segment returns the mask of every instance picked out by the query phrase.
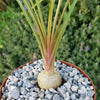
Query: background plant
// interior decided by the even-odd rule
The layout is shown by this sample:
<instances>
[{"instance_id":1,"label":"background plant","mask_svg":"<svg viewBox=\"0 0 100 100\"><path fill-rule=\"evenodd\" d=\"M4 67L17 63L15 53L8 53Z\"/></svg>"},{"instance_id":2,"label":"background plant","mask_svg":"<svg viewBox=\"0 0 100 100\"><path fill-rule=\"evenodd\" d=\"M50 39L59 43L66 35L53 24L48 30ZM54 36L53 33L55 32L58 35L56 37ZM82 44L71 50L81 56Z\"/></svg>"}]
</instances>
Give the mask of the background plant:
<instances>
[{"instance_id":1,"label":"background plant","mask_svg":"<svg viewBox=\"0 0 100 100\"><path fill-rule=\"evenodd\" d=\"M7 7L10 11L14 12L11 10L13 9L9 9L11 8L7 5L9 5L11 1L9 0L7 0L3 1L5 0L0 0L0 11L2 11L6 10Z\"/></svg>"},{"instance_id":2,"label":"background plant","mask_svg":"<svg viewBox=\"0 0 100 100\"><path fill-rule=\"evenodd\" d=\"M98 0L92 0L92 3L94 7L95 12L95 16L93 17L89 8L81 5L83 5L83 2L80 1L77 5L73 12L72 16L71 16L69 24L66 30L58 49L57 55L56 59L58 59L72 63L76 65L86 72L91 78L93 81L95 85L97 94L97 100L99 100L100 96L100 39L99 35L100 29L100 1ZM0 19L2 14L5 15L3 18L5 18L5 22L3 26L2 20L0 20L0 40L3 42L0 42L0 46L2 43L2 46L4 47L0 48L0 85L2 82L10 72L11 71L15 68L19 67L19 66L24 64L27 62L32 61L33 57L33 53L36 53L39 60L41 58L40 51L38 47L38 45L34 36L34 34L32 38L32 32L29 25L27 25L27 21L26 20L23 16L23 14L20 9L15 5L18 3L13 2L12 7L14 8L12 8L15 14L10 13L8 14L9 10L7 8L7 11L0 13ZM46 20L47 16L47 15L44 10L45 10L46 5L49 6L48 4L48 0L45 1L41 3L43 4L41 5L43 13L43 18ZM8 17L6 16L8 15L11 14L12 16L13 17ZM19 15L18 10L17 11L14 9L19 9L20 13ZM6 53L6 57L4 57L3 53ZM19 29L20 25L22 29L22 30ZM8 26L9 30L8 32L7 28ZM47 22L47 21L45 21L45 25ZM85 48L88 46L89 46L89 48ZM65 0L63 3L65 4ZM18 21L19 23L19 24L17 23ZM9 61L7 60L8 58L9 60ZM2 29L1 27L2 24ZM15 30L16 28L16 32Z\"/></svg>"}]
</instances>

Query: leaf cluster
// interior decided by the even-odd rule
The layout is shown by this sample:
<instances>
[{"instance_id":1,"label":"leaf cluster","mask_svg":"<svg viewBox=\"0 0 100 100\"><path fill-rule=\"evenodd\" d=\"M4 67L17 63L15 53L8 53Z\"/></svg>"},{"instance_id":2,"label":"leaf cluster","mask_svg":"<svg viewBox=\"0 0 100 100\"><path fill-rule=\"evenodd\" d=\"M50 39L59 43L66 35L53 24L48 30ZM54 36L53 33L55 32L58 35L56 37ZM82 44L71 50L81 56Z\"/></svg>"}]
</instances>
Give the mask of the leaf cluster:
<instances>
[{"instance_id":1,"label":"leaf cluster","mask_svg":"<svg viewBox=\"0 0 100 100\"><path fill-rule=\"evenodd\" d=\"M32 0L28 1L22 0L21 2L18 0L17 1L21 8L31 28L36 38L40 48L42 56L45 61L46 65L45 67L50 67L48 68L54 67L54 63L56 55L57 50L62 37L68 24L69 19L77 1L78 0L73 0L73 2L71 5L70 0L67 0L64 6L63 10L59 19L58 18L58 14L59 16L60 9L62 2L62 0L59 0L57 6L54 19L53 19L52 15L53 17L53 12L55 1L56 0L50 0L49 3L49 12L48 16L47 27L46 27L44 22L43 20L43 16L41 12L40 3L44 0L37 1L39 0L35 0L35 5L34 2ZM62 24L62 20L65 13L66 13L68 14L66 14L65 19L66 19ZM69 10L67 10L67 12L66 11L66 10L68 6L69 4ZM27 9L27 11L25 11L24 7L28 8ZM35 31L34 24L37 29Z\"/></svg>"}]
</instances>

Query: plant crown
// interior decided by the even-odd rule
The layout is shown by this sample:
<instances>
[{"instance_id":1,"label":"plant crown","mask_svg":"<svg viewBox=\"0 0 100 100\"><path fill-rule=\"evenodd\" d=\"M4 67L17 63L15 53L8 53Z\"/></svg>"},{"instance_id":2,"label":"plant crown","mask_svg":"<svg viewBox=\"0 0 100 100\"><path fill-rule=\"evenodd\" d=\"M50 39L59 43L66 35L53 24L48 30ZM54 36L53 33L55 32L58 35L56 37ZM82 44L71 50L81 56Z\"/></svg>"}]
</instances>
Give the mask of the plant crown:
<instances>
[{"instance_id":1,"label":"plant crown","mask_svg":"<svg viewBox=\"0 0 100 100\"><path fill-rule=\"evenodd\" d=\"M31 0L17 0L17 1L21 8L31 28L36 38L40 48L42 56L45 62L45 69L49 68L47 69L49 70L54 68L54 64L57 50L58 47L62 37L65 31L72 12L74 8L77 1L78 0L73 0L73 2L70 1L72 0L66 0L66 3L65 4L61 15L59 19L58 16L60 11L61 5L63 0L59 0L58 3L54 19L53 18L53 12L55 1L56 0L50 0L49 3L50 3L49 7L48 22L47 28L46 30L46 26L43 20L43 17L41 11L40 5L43 0L35 0L35 5L34 2ZM68 13L65 15L65 19L64 22L62 22L63 18L65 13ZM24 5L26 7L27 11L24 9Z\"/></svg>"}]
</instances>

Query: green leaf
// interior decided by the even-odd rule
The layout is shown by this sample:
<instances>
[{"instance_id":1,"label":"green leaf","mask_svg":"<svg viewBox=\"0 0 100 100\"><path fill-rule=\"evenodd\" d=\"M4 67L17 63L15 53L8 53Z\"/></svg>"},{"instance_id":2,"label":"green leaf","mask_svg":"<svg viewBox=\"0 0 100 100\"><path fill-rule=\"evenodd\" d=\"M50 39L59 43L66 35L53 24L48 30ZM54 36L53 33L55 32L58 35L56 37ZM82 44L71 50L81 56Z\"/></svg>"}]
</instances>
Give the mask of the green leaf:
<instances>
[{"instance_id":1,"label":"green leaf","mask_svg":"<svg viewBox=\"0 0 100 100\"><path fill-rule=\"evenodd\" d=\"M19 0L17 0L17 1L23 12L31 28L34 33L35 36L39 44L40 49L43 57L44 57L44 54L42 45L40 40L33 27L33 23L32 25L31 21L28 16L22 5Z\"/></svg>"},{"instance_id":2,"label":"green leaf","mask_svg":"<svg viewBox=\"0 0 100 100\"><path fill-rule=\"evenodd\" d=\"M68 13L67 14L66 19L65 17L66 21L63 23L62 28L59 33L54 47L52 54L51 60L55 57L59 44L61 40L62 36L63 35L68 24L68 21L74 8L76 3L77 3L77 0L74 0Z\"/></svg>"}]
</instances>

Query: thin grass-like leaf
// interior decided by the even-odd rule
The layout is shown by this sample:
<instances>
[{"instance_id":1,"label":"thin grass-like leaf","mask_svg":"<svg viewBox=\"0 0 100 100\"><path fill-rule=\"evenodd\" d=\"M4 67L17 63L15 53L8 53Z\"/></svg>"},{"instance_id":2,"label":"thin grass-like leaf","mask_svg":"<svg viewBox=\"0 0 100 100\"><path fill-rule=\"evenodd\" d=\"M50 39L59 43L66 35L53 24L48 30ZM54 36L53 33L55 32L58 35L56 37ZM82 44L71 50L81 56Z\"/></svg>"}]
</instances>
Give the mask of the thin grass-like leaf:
<instances>
[{"instance_id":1,"label":"thin grass-like leaf","mask_svg":"<svg viewBox=\"0 0 100 100\"><path fill-rule=\"evenodd\" d=\"M20 2L19 0L17 0L17 1L23 12L31 28L34 33L35 36L39 45L41 52L43 58L45 58L44 51L43 53L43 48L40 40L33 27L33 23L32 25L31 21L28 16L26 12L23 7L23 6Z\"/></svg>"},{"instance_id":2,"label":"thin grass-like leaf","mask_svg":"<svg viewBox=\"0 0 100 100\"><path fill-rule=\"evenodd\" d=\"M38 5L36 4L32 6L33 9ZM39 0L39 4L40 3L44 0Z\"/></svg>"},{"instance_id":3,"label":"thin grass-like leaf","mask_svg":"<svg viewBox=\"0 0 100 100\"><path fill-rule=\"evenodd\" d=\"M50 60L51 63L54 57L55 58L58 47L61 40L62 36L63 35L68 24L69 19L74 8L77 1L78 0L74 0L67 15L66 18L65 22L63 23L61 31L60 31L58 36L53 50L51 59Z\"/></svg>"},{"instance_id":4,"label":"thin grass-like leaf","mask_svg":"<svg viewBox=\"0 0 100 100\"><path fill-rule=\"evenodd\" d=\"M57 27L56 31L52 38L51 45L50 43L51 47L51 53L54 47L54 45L52 45L56 42L54 40L56 39L57 33L61 23L65 12L67 8L70 1L71 0L67 0L67 1L64 8L59 21Z\"/></svg>"},{"instance_id":5,"label":"thin grass-like leaf","mask_svg":"<svg viewBox=\"0 0 100 100\"><path fill-rule=\"evenodd\" d=\"M48 36L50 40L51 28L52 20L53 8L55 0L50 0L50 2L49 12L48 23Z\"/></svg>"},{"instance_id":6,"label":"thin grass-like leaf","mask_svg":"<svg viewBox=\"0 0 100 100\"><path fill-rule=\"evenodd\" d=\"M58 19L58 15L60 10L60 5L61 7L62 0L59 0L56 12L53 25L52 35L51 38L53 38L55 29L56 28L56 24Z\"/></svg>"},{"instance_id":7,"label":"thin grass-like leaf","mask_svg":"<svg viewBox=\"0 0 100 100\"><path fill-rule=\"evenodd\" d=\"M55 0L50 1L52 0L50 0L49 15L48 20L48 29L47 42L47 52L46 57L47 55L47 60L49 63L50 55L50 44L51 32L51 28L52 20L53 8Z\"/></svg>"},{"instance_id":8,"label":"thin grass-like leaf","mask_svg":"<svg viewBox=\"0 0 100 100\"><path fill-rule=\"evenodd\" d=\"M50 50L50 54L51 54L53 46L55 39L53 39L55 30L56 28L56 24L58 19L58 15L60 10L60 5L61 7L62 0L59 0L56 12L54 20L52 33L50 45L51 49Z\"/></svg>"},{"instance_id":9,"label":"thin grass-like leaf","mask_svg":"<svg viewBox=\"0 0 100 100\"><path fill-rule=\"evenodd\" d=\"M40 27L43 34L44 39L46 42L46 34L44 30L43 32L43 28L44 28L39 18L39 17L35 8L33 8L36 16L36 18ZM34 6L33 2L31 1L33 0L30 0L32 6Z\"/></svg>"},{"instance_id":10,"label":"thin grass-like leaf","mask_svg":"<svg viewBox=\"0 0 100 100\"><path fill-rule=\"evenodd\" d=\"M39 3L39 2L40 1L36 0L36 2L39 14L41 22L41 24L43 28L43 33L45 41L46 41L46 35L45 26L43 20L43 19L40 8Z\"/></svg>"},{"instance_id":11,"label":"thin grass-like leaf","mask_svg":"<svg viewBox=\"0 0 100 100\"><path fill-rule=\"evenodd\" d=\"M38 23L37 22L37 21L34 15L33 15L31 7L29 6L29 2L28 2L25 0L23 0L24 3L28 9L30 15L33 20L34 21L37 28L39 32L38 32L41 38L39 39L41 39L44 50L45 50L46 46L45 48L46 45L44 44L46 43L44 39L43 34Z\"/></svg>"},{"instance_id":12,"label":"thin grass-like leaf","mask_svg":"<svg viewBox=\"0 0 100 100\"><path fill-rule=\"evenodd\" d=\"M70 0L67 0L67 1L64 8L62 13L58 24L57 27L54 37L54 40L56 36L59 29L61 23L66 10L69 4Z\"/></svg>"}]
</instances>

